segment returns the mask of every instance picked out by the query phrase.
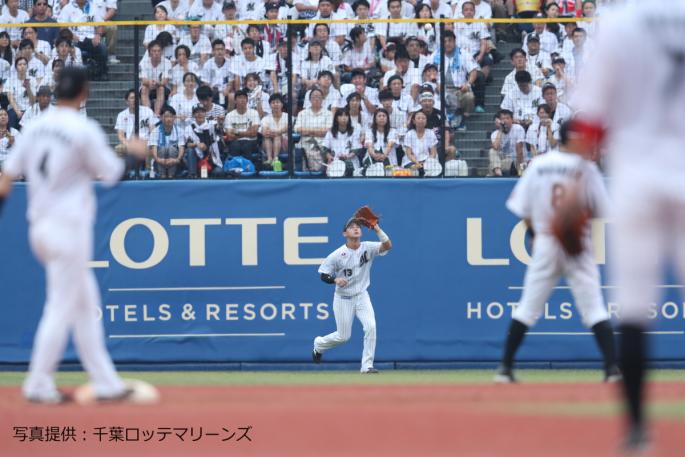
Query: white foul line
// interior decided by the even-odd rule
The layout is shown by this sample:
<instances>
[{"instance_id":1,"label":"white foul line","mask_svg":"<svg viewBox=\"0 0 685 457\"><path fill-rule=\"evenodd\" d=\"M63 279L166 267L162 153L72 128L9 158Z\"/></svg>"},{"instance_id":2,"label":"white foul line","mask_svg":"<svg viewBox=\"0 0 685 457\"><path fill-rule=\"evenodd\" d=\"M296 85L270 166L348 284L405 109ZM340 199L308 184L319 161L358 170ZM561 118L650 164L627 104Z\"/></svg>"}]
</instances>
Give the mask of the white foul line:
<instances>
[{"instance_id":1,"label":"white foul line","mask_svg":"<svg viewBox=\"0 0 685 457\"><path fill-rule=\"evenodd\" d=\"M656 288L663 289L680 289L685 288L685 285L657 285ZM525 288L522 286L508 286L507 288L510 290L522 290ZM570 289L570 286L558 286L553 289L560 290L566 290ZM600 287L603 289L616 289L618 286L606 285Z\"/></svg>"},{"instance_id":2,"label":"white foul line","mask_svg":"<svg viewBox=\"0 0 685 457\"><path fill-rule=\"evenodd\" d=\"M213 334L142 334L134 335L136 334L126 335L125 334L119 335L109 335L109 338L114 339L152 338L162 338L195 337L257 337L261 336L266 337L278 337L285 336L285 333L215 333Z\"/></svg>"},{"instance_id":3,"label":"white foul line","mask_svg":"<svg viewBox=\"0 0 685 457\"><path fill-rule=\"evenodd\" d=\"M219 286L220 287L174 287L140 288L109 288L108 291L113 292L149 292L172 291L222 291L245 290L262 290L285 289L285 286L227 286L223 287Z\"/></svg>"},{"instance_id":4,"label":"white foul line","mask_svg":"<svg viewBox=\"0 0 685 457\"><path fill-rule=\"evenodd\" d=\"M527 332L526 335L543 336L584 336L593 335L593 332ZM685 335L685 331L652 331L648 332L644 332L645 334L656 335ZM620 332L615 332L616 334L620 334Z\"/></svg>"}]
</instances>

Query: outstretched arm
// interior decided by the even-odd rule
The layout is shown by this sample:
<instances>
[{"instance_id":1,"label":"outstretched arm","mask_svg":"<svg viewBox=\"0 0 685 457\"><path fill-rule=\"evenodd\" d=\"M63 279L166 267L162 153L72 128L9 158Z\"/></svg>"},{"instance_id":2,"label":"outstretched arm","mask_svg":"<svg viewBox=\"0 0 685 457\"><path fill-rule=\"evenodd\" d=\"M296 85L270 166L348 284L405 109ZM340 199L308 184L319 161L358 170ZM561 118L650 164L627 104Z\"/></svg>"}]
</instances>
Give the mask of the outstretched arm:
<instances>
[{"instance_id":1,"label":"outstretched arm","mask_svg":"<svg viewBox=\"0 0 685 457\"><path fill-rule=\"evenodd\" d=\"M13 182L10 176L7 173L0 175L0 214L4 205L5 200L11 191L12 186Z\"/></svg>"},{"instance_id":2,"label":"outstretched arm","mask_svg":"<svg viewBox=\"0 0 685 457\"><path fill-rule=\"evenodd\" d=\"M381 254L392 249L392 243L388 236L381 228L379 224L376 224L374 228L381 242L379 253Z\"/></svg>"}]
</instances>

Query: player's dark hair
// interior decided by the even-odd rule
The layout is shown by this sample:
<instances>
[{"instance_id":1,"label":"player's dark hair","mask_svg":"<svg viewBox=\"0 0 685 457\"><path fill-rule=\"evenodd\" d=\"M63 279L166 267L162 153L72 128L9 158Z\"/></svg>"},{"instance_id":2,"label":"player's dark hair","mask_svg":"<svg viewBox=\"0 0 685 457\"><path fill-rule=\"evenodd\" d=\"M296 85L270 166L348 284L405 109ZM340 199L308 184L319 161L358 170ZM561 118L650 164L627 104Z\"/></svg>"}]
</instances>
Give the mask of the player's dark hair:
<instances>
[{"instance_id":1,"label":"player's dark hair","mask_svg":"<svg viewBox=\"0 0 685 457\"><path fill-rule=\"evenodd\" d=\"M164 114L169 113L173 115L174 116L176 116L176 112L174 108L169 105L164 105L161 110L160 117L164 116Z\"/></svg>"},{"instance_id":2,"label":"player's dark hair","mask_svg":"<svg viewBox=\"0 0 685 457\"><path fill-rule=\"evenodd\" d=\"M377 115L380 113L385 113L387 121L385 126L383 128L383 141L387 143L387 139L389 134L390 128L390 117L388 112L383 108L378 108L374 114L371 126L374 145L377 139L378 126L376 120Z\"/></svg>"},{"instance_id":3,"label":"player's dark hair","mask_svg":"<svg viewBox=\"0 0 685 457\"><path fill-rule=\"evenodd\" d=\"M456 36L452 30L446 30L444 33L444 37L445 39L450 38L456 40Z\"/></svg>"},{"instance_id":4,"label":"player's dark hair","mask_svg":"<svg viewBox=\"0 0 685 457\"><path fill-rule=\"evenodd\" d=\"M285 104L284 99L282 95L278 93L273 93L269 98L269 103L273 102L274 101L279 101L283 104L284 110L285 108Z\"/></svg>"},{"instance_id":5,"label":"player's dark hair","mask_svg":"<svg viewBox=\"0 0 685 457\"><path fill-rule=\"evenodd\" d=\"M379 101L388 100L393 100L394 98L390 89L386 88L382 90L378 93Z\"/></svg>"},{"instance_id":6,"label":"player's dark hair","mask_svg":"<svg viewBox=\"0 0 685 457\"><path fill-rule=\"evenodd\" d=\"M156 41L161 45L163 49L173 44L173 38L171 34L167 31L161 31L155 38Z\"/></svg>"},{"instance_id":7,"label":"player's dark hair","mask_svg":"<svg viewBox=\"0 0 685 457\"><path fill-rule=\"evenodd\" d=\"M584 29L580 27L577 27L572 33L572 35L575 35L577 33L584 33L582 34L587 35L587 31Z\"/></svg>"},{"instance_id":8,"label":"player's dark hair","mask_svg":"<svg viewBox=\"0 0 685 457\"><path fill-rule=\"evenodd\" d=\"M132 94L136 95L134 94L136 93L135 89L130 89L126 91L125 95L124 100L128 100L128 97Z\"/></svg>"},{"instance_id":9,"label":"player's dark hair","mask_svg":"<svg viewBox=\"0 0 685 457\"><path fill-rule=\"evenodd\" d=\"M390 5L394 2L399 2L401 6L401 0L388 0L387 3L388 9Z\"/></svg>"},{"instance_id":10,"label":"player's dark hair","mask_svg":"<svg viewBox=\"0 0 685 457\"><path fill-rule=\"evenodd\" d=\"M330 34L330 27L325 23L319 23L315 25L313 31L314 37L316 34L316 32L319 27L322 27L326 29L328 33L329 36Z\"/></svg>"},{"instance_id":11,"label":"player's dark hair","mask_svg":"<svg viewBox=\"0 0 685 457\"><path fill-rule=\"evenodd\" d=\"M361 95L357 92L356 91L349 94L346 99L346 104L345 111L346 109L351 118L353 116L350 112L350 101L356 98L360 101L359 111L357 115L357 120L361 125L362 121L362 107L361 105L362 99Z\"/></svg>"},{"instance_id":12,"label":"player's dark hair","mask_svg":"<svg viewBox=\"0 0 685 457\"><path fill-rule=\"evenodd\" d=\"M333 73L328 70L323 70L318 73L317 79L319 79L324 76L328 76L333 82L334 78Z\"/></svg>"},{"instance_id":13,"label":"player's dark hair","mask_svg":"<svg viewBox=\"0 0 685 457\"><path fill-rule=\"evenodd\" d=\"M58 76L54 92L57 100L73 100L80 96L88 87L88 74L86 70L82 68L73 66L63 68Z\"/></svg>"},{"instance_id":14,"label":"player's dark hair","mask_svg":"<svg viewBox=\"0 0 685 457\"><path fill-rule=\"evenodd\" d=\"M552 109L551 108L548 104L544 103L542 104L541 104L537 107L537 111L538 113L540 109L543 109L547 115L551 117L552 113Z\"/></svg>"},{"instance_id":15,"label":"player's dark hair","mask_svg":"<svg viewBox=\"0 0 685 457\"><path fill-rule=\"evenodd\" d=\"M570 134L573 130L573 120L567 120L562 122L559 128L559 132L560 144L565 145L568 143Z\"/></svg>"},{"instance_id":16,"label":"player's dark hair","mask_svg":"<svg viewBox=\"0 0 685 457\"><path fill-rule=\"evenodd\" d=\"M465 1L462 5L461 10L462 8L462 12L464 10L464 6L468 4L471 4L475 9L475 3L473 1L467 0L469 1Z\"/></svg>"},{"instance_id":17,"label":"player's dark hair","mask_svg":"<svg viewBox=\"0 0 685 457\"><path fill-rule=\"evenodd\" d=\"M249 98L248 95L247 91L241 89L237 91L236 91L233 98L237 100L238 97L245 97L246 99Z\"/></svg>"},{"instance_id":18,"label":"player's dark hair","mask_svg":"<svg viewBox=\"0 0 685 457\"><path fill-rule=\"evenodd\" d=\"M200 86L196 89L196 95L199 101L200 100L205 100L209 98L210 100L213 96L213 93L211 88L207 86L204 85Z\"/></svg>"},{"instance_id":19,"label":"player's dark hair","mask_svg":"<svg viewBox=\"0 0 685 457\"><path fill-rule=\"evenodd\" d=\"M501 109L497 112L496 117L496 118L501 119L502 115L506 115L512 118L513 120L514 115L512 111L505 109Z\"/></svg>"},{"instance_id":20,"label":"player's dark hair","mask_svg":"<svg viewBox=\"0 0 685 457\"><path fill-rule=\"evenodd\" d=\"M225 44L223 40L219 39L214 39L211 44L213 50L216 46L220 45L225 47Z\"/></svg>"},{"instance_id":21,"label":"player's dark hair","mask_svg":"<svg viewBox=\"0 0 685 457\"><path fill-rule=\"evenodd\" d=\"M348 108L341 110L337 110L335 112L331 129L331 133L336 139L339 133L345 133L349 135L353 134L354 130L350 113ZM348 117L348 123L344 131L340 130L339 117L343 116L343 115Z\"/></svg>"},{"instance_id":22,"label":"player's dark hair","mask_svg":"<svg viewBox=\"0 0 685 457\"><path fill-rule=\"evenodd\" d=\"M426 122L428 121L428 117L424 111L420 110L415 112L411 115L411 117L408 126L408 130L416 130L415 119L416 115L423 114L426 118Z\"/></svg>"},{"instance_id":23,"label":"player's dark hair","mask_svg":"<svg viewBox=\"0 0 685 457\"><path fill-rule=\"evenodd\" d=\"M5 38L7 39L9 43L7 47L5 48L0 50L0 58L4 59L9 63L11 64L13 55L12 50L11 40L8 32L7 31L4 31L0 32L0 38Z\"/></svg>"},{"instance_id":24,"label":"player's dark hair","mask_svg":"<svg viewBox=\"0 0 685 457\"><path fill-rule=\"evenodd\" d=\"M259 31L260 33L260 27L256 24L249 24L246 29L246 34L250 34L249 33L251 29L256 29L258 33Z\"/></svg>"},{"instance_id":25,"label":"player's dark hair","mask_svg":"<svg viewBox=\"0 0 685 457\"><path fill-rule=\"evenodd\" d=\"M359 68L356 68L351 71L350 81L351 79L352 81L355 77L359 76L363 77L366 82L366 73L363 69Z\"/></svg>"},{"instance_id":26,"label":"player's dark hair","mask_svg":"<svg viewBox=\"0 0 685 457\"><path fill-rule=\"evenodd\" d=\"M430 14L431 19L433 16L431 7L428 3L422 2L420 2L416 4L415 9L415 18L420 18L420 13L422 9L427 8Z\"/></svg>"},{"instance_id":27,"label":"player's dark hair","mask_svg":"<svg viewBox=\"0 0 685 457\"><path fill-rule=\"evenodd\" d=\"M182 82L186 82L185 81L188 76L192 77L195 84L197 84L199 83L197 75L194 73L189 71L189 72L184 73L182 80Z\"/></svg>"},{"instance_id":28,"label":"player's dark hair","mask_svg":"<svg viewBox=\"0 0 685 457\"><path fill-rule=\"evenodd\" d=\"M16 68L19 62L23 60L25 62L28 64L28 60L25 57L21 56L16 58L14 64L15 68Z\"/></svg>"},{"instance_id":29,"label":"player's dark hair","mask_svg":"<svg viewBox=\"0 0 685 457\"><path fill-rule=\"evenodd\" d=\"M352 43L356 43L358 37L360 37L364 32L365 34L365 30L363 27L359 26L354 26L349 33Z\"/></svg>"},{"instance_id":30,"label":"player's dark hair","mask_svg":"<svg viewBox=\"0 0 685 457\"><path fill-rule=\"evenodd\" d=\"M31 49L35 49L33 42L29 39L22 39L20 42L19 46L19 50L21 50L27 47L30 47Z\"/></svg>"},{"instance_id":31,"label":"player's dark hair","mask_svg":"<svg viewBox=\"0 0 685 457\"><path fill-rule=\"evenodd\" d=\"M147 50L150 51L155 46L161 47L159 48L162 49L163 47L160 42L156 41L158 40L153 40L148 43Z\"/></svg>"},{"instance_id":32,"label":"player's dark hair","mask_svg":"<svg viewBox=\"0 0 685 457\"><path fill-rule=\"evenodd\" d=\"M254 40L248 37L249 38L244 38L241 42L241 48L246 45L250 45L254 47L255 47L255 43Z\"/></svg>"},{"instance_id":33,"label":"player's dark hair","mask_svg":"<svg viewBox=\"0 0 685 457\"><path fill-rule=\"evenodd\" d=\"M185 51L187 57L190 58L191 54L191 52L188 46L184 45L180 45L175 48L174 55L175 58L178 59L178 55L181 50Z\"/></svg>"}]
</instances>

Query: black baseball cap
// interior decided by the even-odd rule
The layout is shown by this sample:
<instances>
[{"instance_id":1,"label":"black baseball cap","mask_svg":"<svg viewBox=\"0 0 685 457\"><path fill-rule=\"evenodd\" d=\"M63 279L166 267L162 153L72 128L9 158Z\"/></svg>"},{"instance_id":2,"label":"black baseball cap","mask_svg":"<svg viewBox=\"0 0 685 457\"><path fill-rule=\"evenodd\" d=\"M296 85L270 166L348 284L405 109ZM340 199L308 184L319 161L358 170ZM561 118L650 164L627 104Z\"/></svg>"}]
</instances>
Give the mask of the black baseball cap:
<instances>
[{"instance_id":1,"label":"black baseball cap","mask_svg":"<svg viewBox=\"0 0 685 457\"><path fill-rule=\"evenodd\" d=\"M347 230L348 229L350 225L355 224L359 226L361 228L363 225L360 219L353 216L349 219L348 219L344 225L343 232Z\"/></svg>"}]
</instances>

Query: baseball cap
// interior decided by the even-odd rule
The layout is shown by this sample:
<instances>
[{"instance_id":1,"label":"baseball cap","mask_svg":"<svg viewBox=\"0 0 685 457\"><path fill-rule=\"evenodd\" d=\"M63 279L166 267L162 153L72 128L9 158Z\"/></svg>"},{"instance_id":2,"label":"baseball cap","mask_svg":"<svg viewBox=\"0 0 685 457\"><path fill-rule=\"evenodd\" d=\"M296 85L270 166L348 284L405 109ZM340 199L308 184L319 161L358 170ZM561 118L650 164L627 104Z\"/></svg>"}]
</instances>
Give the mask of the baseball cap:
<instances>
[{"instance_id":1,"label":"baseball cap","mask_svg":"<svg viewBox=\"0 0 685 457\"><path fill-rule=\"evenodd\" d=\"M224 10L231 9L235 10L237 9L235 3L232 1L227 1L223 3L222 11Z\"/></svg>"},{"instance_id":2,"label":"baseball cap","mask_svg":"<svg viewBox=\"0 0 685 457\"><path fill-rule=\"evenodd\" d=\"M557 57L552 60L552 64L565 64L566 62L564 58L562 57Z\"/></svg>"},{"instance_id":3,"label":"baseball cap","mask_svg":"<svg viewBox=\"0 0 685 457\"><path fill-rule=\"evenodd\" d=\"M419 101L428 100L433 100L434 95L432 92L424 91L423 93L422 91L419 97Z\"/></svg>"},{"instance_id":4,"label":"baseball cap","mask_svg":"<svg viewBox=\"0 0 685 457\"><path fill-rule=\"evenodd\" d=\"M540 39L537 33L530 33L528 36L528 42L535 41L539 43L540 41Z\"/></svg>"},{"instance_id":5,"label":"baseball cap","mask_svg":"<svg viewBox=\"0 0 685 457\"><path fill-rule=\"evenodd\" d=\"M362 227L361 220L352 216L354 217L352 217L346 221L345 225L344 223L343 231L346 231L349 226L353 224L357 224L360 228Z\"/></svg>"},{"instance_id":6,"label":"baseball cap","mask_svg":"<svg viewBox=\"0 0 685 457\"><path fill-rule=\"evenodd\" d=\"M542 90L543 94L547 89L554 89L555 91L557 90L556 86L552 83L551 82L547 82L542 86Z\"/></svg>"},{"instance_id":7,"label":"baseball cap","mask_svg":"<svg viewBox=\"0 0 685 457\"><path fill-rule=\"evenodd\" d=\"M279 7L278 3L268 2L267 2L265 6L265 11L274 10L278 10L279 8Z\"/></svg>"}]
</instances>

